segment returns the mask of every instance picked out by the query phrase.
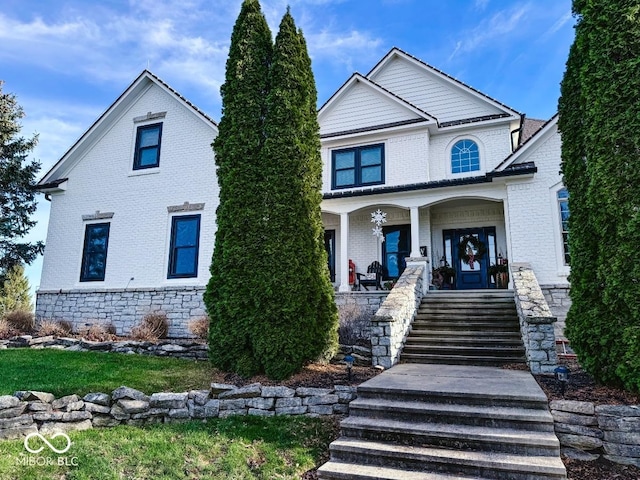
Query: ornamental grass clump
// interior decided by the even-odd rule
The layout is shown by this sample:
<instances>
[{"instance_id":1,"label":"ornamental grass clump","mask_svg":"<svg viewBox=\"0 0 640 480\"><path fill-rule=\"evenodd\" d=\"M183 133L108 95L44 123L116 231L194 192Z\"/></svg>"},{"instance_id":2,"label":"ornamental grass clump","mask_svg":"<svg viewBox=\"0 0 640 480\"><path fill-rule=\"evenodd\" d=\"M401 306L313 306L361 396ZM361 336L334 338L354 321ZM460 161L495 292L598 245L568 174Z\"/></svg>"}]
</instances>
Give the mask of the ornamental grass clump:
<instances>
[{"instance_id":1,"label":"ornamental grass clump","mask_svg":"<svg viewBox=\"0 0 640 480\"><path fill-rule=\"evenodd\" d=\"M205 316L201 316L189 322L188 327L189 331L195 336L200 339L207 339L208 337L210 321L209 317Z\"/></svg>"},{"instance_id":2,"label":"ornamental grass clump","mask_svg":"<svg viewBox=\"0 0 640 480\"><path fill-rule=\"evenodd\" d=\"M131 337L137 340L148 341L154 342L162 338L166 338L168 334L168 320L166 314L163 312L150 312L144 316L142 322L131 330Z\"/></svg>"},{"instance_id":3,"label":"ornamental grass clump","mask_svg":"<svg viewBox=\"0 0 640 480\"><path fill-rule=\"evenodd\" d=\"M27 334L33 332L35 328L35 319L33 313L29 311L23 310L14 310L5 315L4 318L8 323L12 327L19 332L23 334Z\"/></svg>"},{"instance_id":4,"label":"ornamental grass clump","mask_svg":"<svg viewBox=\"0 0 640 480\"><path fill-rule=\"evenodd\" d=\"M347 304L340 307L339 312L339 329L338 327L339 343L342 345L366 345L369 340L369 336L371 319L373 315L365 308L356 304Z\"/></svg>"},{"instance_id":5,"label":"ornamental grass clump","mask_svg":"<svg viewBox=\"0 0 640 480\"><path fill-rule=\"evenodd\" d=\"M0 318L0 339L7 339L15 336L19 333L10 325L8 321L3 318Z\"/></svg>"},{"instance_id":6,"label":"ornamental grass clump","mask_svg":"<svg viewBox=\"0 0 640 480\"><path fill-rule=\"evenodd\" d=\"M36 332L38 336L53 336L60 337L67 336L71 334L73 330L71 323L67 321L63 320L54 320L46 319L40 321L37 325Z\"/></svg>"}]
</instances>

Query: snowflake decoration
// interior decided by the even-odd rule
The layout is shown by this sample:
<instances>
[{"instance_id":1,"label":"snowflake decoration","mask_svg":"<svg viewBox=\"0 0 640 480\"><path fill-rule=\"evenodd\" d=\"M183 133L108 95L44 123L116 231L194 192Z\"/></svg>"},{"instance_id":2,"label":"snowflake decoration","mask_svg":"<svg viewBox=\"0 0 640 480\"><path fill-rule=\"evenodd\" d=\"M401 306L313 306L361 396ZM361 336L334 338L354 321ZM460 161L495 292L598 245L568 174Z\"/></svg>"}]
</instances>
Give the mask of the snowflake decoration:
<instances>
[{"instance_id":1,"label":"snowflake decoration","mask_svg":"<svg viewBox=\"0 0 640 480\"><path fill-rule=\"evenodd\" d=\"M379 209L376 211L371 213L371 222L376 224L378 226L382 224L387 222L386 218L387 214Z\"/></svg>"},{"instance_id":2,"label":"snowflake decoration","mask_svg":"<svg viewBox=\"0 0 640 480\"><path fill-rule=\"evenodd\" d=\"M376 225L376 226L372 228L373 235L383 240L384 242L384 237L382 228L378 225Z\"/></svg>"}]
</instances>

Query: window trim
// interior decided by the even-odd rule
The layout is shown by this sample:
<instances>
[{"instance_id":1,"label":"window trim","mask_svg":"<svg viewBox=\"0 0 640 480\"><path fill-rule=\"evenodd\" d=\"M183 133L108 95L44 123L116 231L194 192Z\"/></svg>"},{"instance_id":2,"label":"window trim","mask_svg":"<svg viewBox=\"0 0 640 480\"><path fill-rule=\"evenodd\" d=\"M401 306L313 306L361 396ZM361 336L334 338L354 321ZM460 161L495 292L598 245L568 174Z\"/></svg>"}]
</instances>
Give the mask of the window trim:
<instances>
[{"instance_id":1,"label":"window trim","mask_svg":"<svg viewBox=\"0 0 640 480\"><path fill-rule=\"evenodd\" d=\"M106 272L108 253L108 248L110 232L110 222L103 222L99 223L91 223L85 225L85 231L83 243L83 250L81 263L80 282L93 282L104 281L106 276ZM97 227L106 227L107 229L104 251L105 258L103 271L100 278L92 278L87 275L87 267L89 255L95 253L87 251L89 236L88 234L91 229Z\"/></svg>"},{"instance_id":2,"label":"window trim","mask_svg":"<svg viewBox=\"0 0 640 480\"><path fill-rule=\"evenodd\" d=\"M453 141L449 149L449 169L452 175L456 175L472 174L478 172L482 170L482 159L481 150L479 142L475 139L470 137L461 137L463 138L458 138ZM454 161L453 154L454 156L454 149L459 143L465 141L472 142L476 146L478 158L478 168L464 171L454 171L453 163Z\"/></svg>"},{"instance_id":3,"label":"window trim","mask_svg":"<svg viewBox=\"0 0 640 480\"><path fill-rule=\"evenodd\" d=\"M335 149L331 151L331 174L332 190L345 189L384 184L385 182L385 143L377 143L375 144L362 145L354 147ZM362 168L360 151L374 148L379 147L381 152L380 159L380 181L370 182L362 182ZM345 152L354 152L354 183L347 185L337 185L337 172L343 170L351 170L349 169L336 169L336 155ZM370 167L368 165L364 167Z\"/></svg>"},{"instance_id":4,"label":"window trim","mask_svg":"<svg viewBox=\"0 0 640 480\"><path fill-rule=\"evenodd\" d=\"M199 254L201 223L201 214L196 214L194 215L175 215L171 217L170 244L168 262L167 279L196 278L198 277ZM186 247L183 246L175 247L176 233L176 226L179 221L189 220L193 220L197 218L197 223L195 245ZM193 271L183 274L171 273L175 268L176 251L180 248L195 248L195 259Z\"/></svg>"},{"instance_id":5,"label":"window trim","mask_svg":"<svg viewBox=\"0 0 640 480\"><path fill-rule=\"evenodd\" d=\"M154 168L159 168L160 161L162 137L163 122L137 126L134 155L133 170L134 171L144 170ZM140 147L141 133L146 130L149 130L158 128L158 141L156 145L152 147ZM147 165L141 165L140 162L141 156L140 154L143 149L148 149L151 148L157 148L157 156L155 164Z\"/></svg>"},{"instance_id":6,"label":"window trim","mask_svg":"<svg viewBox=\"0 0 640 480\"><path fill-rule=\"evenodd\" d=\"M559 224L558 225L560 236L560 243L563 265L568 267L570 264L570 251L568 241L569 229L565 230L563 227L562 207L562 203L566 203L567 211L570 216L569 203L569 193L566 187L563 186L555 192L555 196L557 207ZM560 196L562 192L566 192L566 197L561 198ZM567 236L567 242L565 242L565 233Z\"/></svg>"}]
</instances>

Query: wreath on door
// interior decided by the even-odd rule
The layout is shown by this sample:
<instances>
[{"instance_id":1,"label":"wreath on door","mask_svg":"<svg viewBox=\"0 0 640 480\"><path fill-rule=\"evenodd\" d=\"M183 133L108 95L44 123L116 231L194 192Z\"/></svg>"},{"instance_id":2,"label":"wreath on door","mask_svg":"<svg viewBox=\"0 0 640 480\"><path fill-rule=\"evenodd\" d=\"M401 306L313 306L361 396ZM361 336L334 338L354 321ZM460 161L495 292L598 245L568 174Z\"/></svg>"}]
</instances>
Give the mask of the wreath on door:
<instances>
[{"instance_id":1,"label":"wreath on door","mask_svg":"<svg viewBox=\"0 0 640 480\"><path fill-rule=\"evenodd\" d=\"M467 235L462 238L458 244L458 258L464 263L473 269L475 261L479 261L479 259L483 258L487 251L485 244L474 235Z\"/></svg>"}]
</instances>

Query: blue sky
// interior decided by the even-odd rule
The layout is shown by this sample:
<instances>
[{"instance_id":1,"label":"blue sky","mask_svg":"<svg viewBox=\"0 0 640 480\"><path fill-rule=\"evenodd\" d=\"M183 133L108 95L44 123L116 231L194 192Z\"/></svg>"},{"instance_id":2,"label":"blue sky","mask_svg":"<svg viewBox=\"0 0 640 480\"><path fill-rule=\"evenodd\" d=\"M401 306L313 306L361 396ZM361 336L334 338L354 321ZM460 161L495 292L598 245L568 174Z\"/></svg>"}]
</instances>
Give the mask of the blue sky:
<instances>
[{"instance_id":1,"label":"blue sky","mask_svg":"<svg viewBox=\"0 0 640 480\"><path fill-rule=\"evenodd\" d=\"M144 68L148 68L217 121L221 110L219 88L223 81L231 31L242 0L56 0L3 0L0 22L0 79L5 80L4 91L14 93L28 116L23 120L23 136L39 133L39 144L32 157L41 161L43 175ZM320 106L356 71L366 74L394 45L532 118L547 119L555 113L567 55L574 33L569 0L264 0L260 1L274 36L287 4L307 40L317 84ZM36 218L39 224L28 237L32 240L45 240L49 206L42 196ZM41 258L26 269L33 289L39 285Z\"/></svg>"}]
</instances>

